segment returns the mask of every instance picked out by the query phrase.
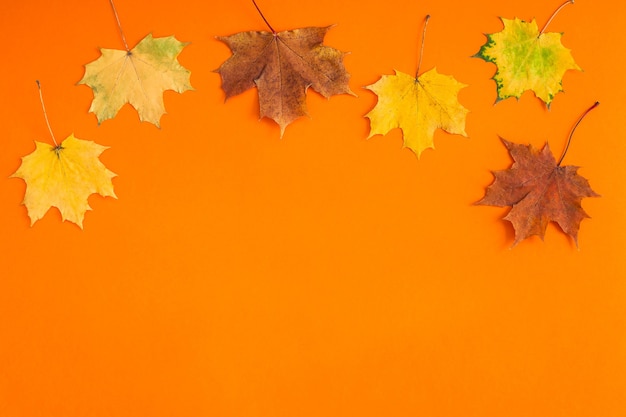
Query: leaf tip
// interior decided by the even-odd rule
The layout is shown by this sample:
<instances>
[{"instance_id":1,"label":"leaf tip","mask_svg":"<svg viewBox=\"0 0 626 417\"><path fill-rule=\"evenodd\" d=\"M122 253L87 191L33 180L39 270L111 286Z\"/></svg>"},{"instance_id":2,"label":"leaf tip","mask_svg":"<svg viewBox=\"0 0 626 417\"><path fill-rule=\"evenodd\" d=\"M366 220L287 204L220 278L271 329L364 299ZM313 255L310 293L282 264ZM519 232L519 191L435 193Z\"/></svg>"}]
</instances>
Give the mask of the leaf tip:
<instances>
[{"instance_id":1,"label":"leaf tip","mask_svg":"<svg viewBox=\"0 0 626 417\"><path fill-rule=\"evenodd\" d=\"M474 206L478 206L487 205L484 202L485 196L484 196L478 200L472 202L471 205Z\"/></svg>"}]
</instances>

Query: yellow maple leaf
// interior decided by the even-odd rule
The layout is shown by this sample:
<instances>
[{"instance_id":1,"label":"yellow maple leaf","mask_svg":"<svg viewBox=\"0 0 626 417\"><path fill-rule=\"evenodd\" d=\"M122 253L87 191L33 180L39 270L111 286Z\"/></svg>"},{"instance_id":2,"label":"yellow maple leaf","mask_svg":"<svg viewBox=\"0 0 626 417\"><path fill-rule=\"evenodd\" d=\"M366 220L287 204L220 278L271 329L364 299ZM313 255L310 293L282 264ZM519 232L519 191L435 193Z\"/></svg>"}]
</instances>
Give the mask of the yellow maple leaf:
<instances>
[{"instance_id":1,"label":"yellow maple leaf","mask_svg":"<svg viewBox=\"0 0 626 417\"><path fill-rule=\"evenodd\" d=\"M91 209L87 200L91 194L97 193L105 197L110 196L116 198L111 179L116 175L107 169L99 159L99 155L108 148L94 142L78 139L72 134L57 146L35 141L36 150L23 158L19 169L11 176L23 179L27 186L23 203L26 207L31 221L31 225L44 216L51 206L58 207L63 219L75 223L82 228L83 219L86 211Z\"/></svg>"},{"instance_id":2,"label":"yellow maple leaf","mask_svg":"<svg viewBox=\"0 0 626 417\"><path fill-rule=\"evenodd\" d=\"M468 111L458 102L457 93L467 85L457 81L451 76L441 74L434 68L416 78L396 70L396 75L384 75L375 83L365 87L378 95L378 103L366 116L370 121L370 132L369 137L379 134L385 134L394 128L402 128L404 140L404 147L408 147L415 152L418 157L426 148L434 148L434 132L438 127L449 133L467 136L465 129L465 122Z\"/></svg>"},{"instance_id":3,"label":"yellow maple leaf","mask_svg":"<svg viewBox=\"0 0 626 417\"><path fill-rule=\"evenodd\" d=\"M141 121L148 121L159 127L160 118L165 112L163 94L164 90L173 90L179 93L193 89L190 83L190 71L179 64L177 57L187 43L180 42L173 36L158 38L153 38L150 33L131 50L101 49L101 56L85 66L85 74L78 84L85 84L92 88L94 97L89 111L95 113L99 123L114 117L124 104L129 103L137 110Z\"/></svg>"}]
</instances>

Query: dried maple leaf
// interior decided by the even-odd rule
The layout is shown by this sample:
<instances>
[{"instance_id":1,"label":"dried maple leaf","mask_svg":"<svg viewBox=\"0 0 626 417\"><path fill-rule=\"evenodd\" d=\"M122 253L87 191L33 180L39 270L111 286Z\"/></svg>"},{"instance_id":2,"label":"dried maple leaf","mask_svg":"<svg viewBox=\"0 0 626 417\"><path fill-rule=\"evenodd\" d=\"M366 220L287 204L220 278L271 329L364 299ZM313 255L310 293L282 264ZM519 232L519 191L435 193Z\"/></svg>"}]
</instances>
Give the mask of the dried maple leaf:
<instances>
[{"instance_id":1,"label":"dried maple leaf","mask_svg":"<svg viewBox=\"0 0 626 417\"><path fill-rule=\"evenodd\" d=\"M581 198L599 196L591 188L587 180L577 173L578 166L560 166L566 151L557 163L547 144L540 151L533 147L513 143L502 139L514 161L510 169L493 172L495 180L487 189L485 196L475 204L498 206L512 206L511 210L504 218L512 223L515 230L515 239L514 246L531 235L538 235L543 239L547 225L551 221L556 222L564 232L573 238L576 244L580 223L585 218L589 217L581 207ZM596 103L583 114L576 124L568 141L568 147L573 132L584 116L599 103Z\"/></svg>"},{"instance_id":2,"label":"dried maple leaf","mask_svg":"<svg viewBox=\"0 0 626 417\"><path fill-rule=\"evenodd\" d=\"M112 179L115 175L104 166L98 157L107 147L89 141L78 139L71 135L57 146L36 141L36 151L22 158L22 162L18 170L11 176L23 179L27 186L23 203L26 207L31 221L31 225L44 216L51 206L58 207L63 219L75 223L82 228L83 219L86 211L91 209L87 200L91 194L98 193L104 197L108 196L116 197L113 188Z\"/></svg>"},{"instance_id":3,"label":"dried maple leaf","mask_svg":"<svg viewBox=\"0 0 626 417\"><path fill-rule=\"evenodd\" d=\"M516 18L512 20L501 18L504 28L501 32L486 35L487 41L475 56L496 64L497 70L493 78L497 86L497 101L512 97L520 98L525 91L532 90L536 96L549 106L557 93L563 90L562 85L562 78L567 70L581 70L575 62L569 49L565 48L561 42L562 33L544 33L547 26L561 8L574 1L569 0L559 7L540 32L535 20L528 22Z\"/></svg>"},{"instance_id":4,"label":"dried maple leaf","mask_svg":"<svg viewBox=\"0 0 626 417\"><path fill-rule=\"evenodd\" d=\"M457 95L460 90L466 86L456 80L451 76L440 74L434 68L414 78L397 70L395 75L384 75L375 83L365 87L378 95L378 103L365 117L370 118L370 131L369 138L379 133L383 135L395 128L401 128L403 133L404 145L414 151L419 158L421 152L428 148L434 148L434 133L436 129L440 128L451 134L458 134L466 136L465 128L466 116L469 111L459 103ZM428 15L424 27L424 35L429 17Z\"/></svg>"},{"instance_id":5,"label":"dried maple leaf","mask_svg":"<svg viewBox=\"0 0 626 417\"><path fill-rule=\"evenodd\" d=\"M311 27L279 32L277 33L258 10L272 32L260 31L241 32L230 36L216 38L228 46L234 54L216 70L221 76L223 89L227 99L257 86L261 118L266 117L275 121L280 126L281 138L287 125L302 116L307 115L306 106L306 92L309 87L327 98L336 94L354 94L350 89L348 83L350 75L346 71L343 64L344 53L333 48L322 45L324 37L330 27Z\"/></svg>"},{"instance_id":6,"label":"dried maple leaf","mask_svg":"<svg viewBox=\"0 0 626 417\"><path fill-rule=\"evenodd\" d=\"M117 21L126 50L101 49L101 57L85 66L85 74L78 84L85 84L92 88L94 97L89 111L95 113L99 124L108 119L113 118L124 104L129 103L137 110L141 121L147 121L159 127L161 117L165 112L163 93L166 89L180 93L193 89L190 83L190 71L179 64L177 57L186 44L177 40L174 36L154 38L149 34L132 49L129 48L118 20ZM111 3L117 19L117 12L111 0Z\"/></svg>"}]
</instances>

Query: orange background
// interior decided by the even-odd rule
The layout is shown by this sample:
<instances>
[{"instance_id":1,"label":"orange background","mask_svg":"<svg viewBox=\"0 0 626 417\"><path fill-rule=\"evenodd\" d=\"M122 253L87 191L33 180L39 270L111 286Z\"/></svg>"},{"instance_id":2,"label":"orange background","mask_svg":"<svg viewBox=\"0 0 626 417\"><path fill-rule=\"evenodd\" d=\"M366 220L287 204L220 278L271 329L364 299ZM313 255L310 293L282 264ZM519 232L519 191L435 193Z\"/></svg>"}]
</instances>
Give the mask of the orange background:
<instances>
[{"instance_id":1,"label":"orange background","mask_svg":"<svg viewBox=\"0 0 626 417\"><path fill-rule=\"evenodd\" d=\"M150 33L190 42L179 59L191 72L192 92L164 94L167 111L160 130L140 121L130 105L98 128L95 115L87 113L93 94L87 86L74 86L84 73L83 65L99 57L98 47L123 48L108 1L3 1L0 17L3 53L0 134L0 416L482 416L626 416L626 225L624 95L624 3L581 1L564 9L548 28L559 33L584 72L569 71L549 112L531 93L495 105L494 65L472 58L486 38L503 27L498 17L536 19L541 27L560 2L444 1L260 1L260 6L276 30L335 24L324 43L351 54L344 59L357 97L336 96L327 101L311 90L308 96L310 116L290 125L281 141L276 123L259 119L256 91L249 91L224 103L219 76L213 72L231 53L215 36L266 28L250 1L117 1L121 21L131 46ZM502 218L508 209L473 206L493 179L490 171L510 167L510 158L497 136L541 147L547 139L558 156L576 118L597 99L603 103L580 124L564 163L582 166L580 172L602 197L582 201L591 218L582 222L578 248L552 224L544 241L532 237L511 250L514 229ZM83 230L62 220L55 208L31 228L22 200L25 182L9 178L37 140L50 142L34 80L40 78L52 126L59 139L71 134L111 147L100 158L118 176L113 181L119 200L92 195ZM423 18L431 13L422 69L434 67L468 85L458 97L469 110L466 138L437 131L434 150L426 150L419 161L402 143L400 131L366 140L370 123L363 116L377 103L374 94L361 88L396 69L408 73L415 71Z\"/></svg>"}]
</instances>

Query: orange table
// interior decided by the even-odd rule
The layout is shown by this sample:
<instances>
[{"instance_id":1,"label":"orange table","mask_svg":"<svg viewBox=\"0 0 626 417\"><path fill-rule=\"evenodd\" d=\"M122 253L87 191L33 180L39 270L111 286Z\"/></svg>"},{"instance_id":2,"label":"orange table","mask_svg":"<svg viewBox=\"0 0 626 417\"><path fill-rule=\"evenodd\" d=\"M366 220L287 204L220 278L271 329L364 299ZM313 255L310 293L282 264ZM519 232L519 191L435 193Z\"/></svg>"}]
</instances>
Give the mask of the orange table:
<instances>
[{"instance_id":1,"label":"orange table","mask_svg":"<svg viewBox=\"0 0 626 417\"><path fill-rule=\"evenodd\" d=\"M288 126L282 140L276 123L258 119L258 101L254 89L225 102L216 69L231 53L215 36L266 28L251 2L163 1L116 1L121 22L131 47L148 33L191 42L179 56L196 91L165 94L166 113L159 129L140 121L130 105L98 128L95 116L87 112L93 94L87 86L76 86L87 64L99 56L98 47L123 48L108 1L27 1L0 5L3 51L0 126L0 415L4 417L256 416L607 417L626 415L626 130L624 126L625 4L581 1L562 10L548 30L565 33L562 40L584 72L569 71L549 111L530 93L495 105L494 66L472 57L486 40L483 34L501 31L500 17L546 20L561 1L405 1L258 1L266 17L277 30L335 24L325 44L349 52L344 61L358 98L345 95L326 100L310 90L308 100L310 116ZM554 225L549 226L544 242L532 237L511 250L514 229L502 219L508 209L472 205L492 181L490 170L505 169L512 163L498 136L539 147L547 140L558 155L576 118L597 99L602 103L579 126L564 163L577 166L601 198L584 199L583 207L593 218L582 221L578 248ZM58 139L73 134L109 147L100 158L117 176L113 181L118 200L92 195L82 231L52 210L31 228L22 200L25 182L9 178L37 141L49 141L34 80L41 80L52 126ZM458 98L468 109L467 138L436 132L435 147L418 158L402 145L400 130L366 140L370 124L363 116L376 104L376 97L362 87L395 70L415 72L423 19L431 13L422 67L451 75L467 85Z\"/></svg>"}]
</instances>

